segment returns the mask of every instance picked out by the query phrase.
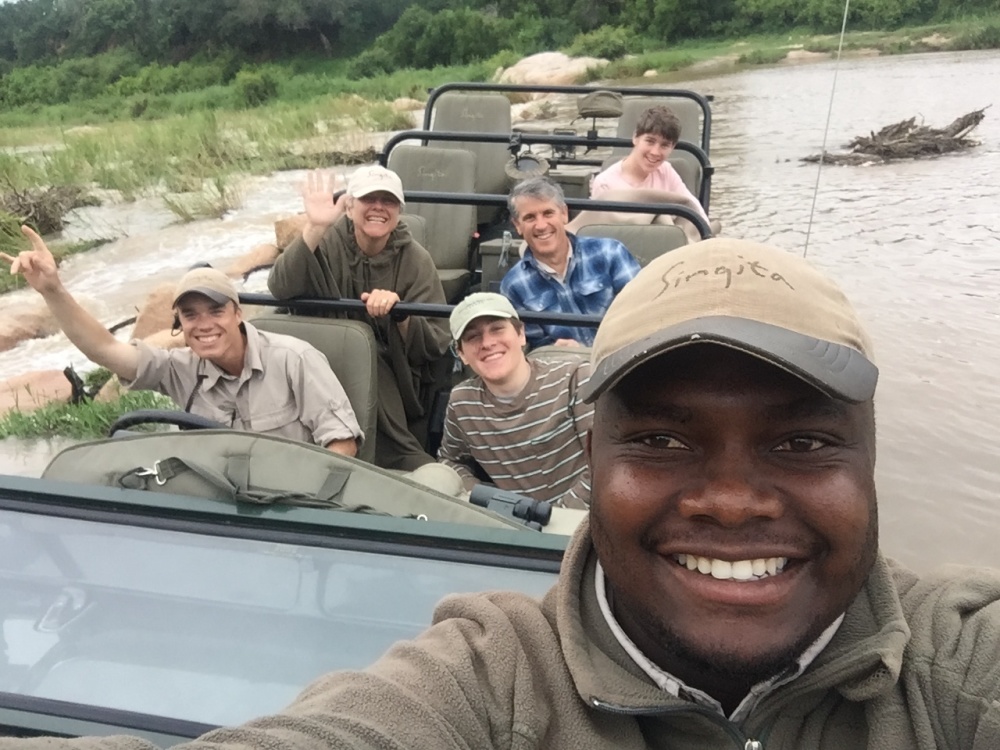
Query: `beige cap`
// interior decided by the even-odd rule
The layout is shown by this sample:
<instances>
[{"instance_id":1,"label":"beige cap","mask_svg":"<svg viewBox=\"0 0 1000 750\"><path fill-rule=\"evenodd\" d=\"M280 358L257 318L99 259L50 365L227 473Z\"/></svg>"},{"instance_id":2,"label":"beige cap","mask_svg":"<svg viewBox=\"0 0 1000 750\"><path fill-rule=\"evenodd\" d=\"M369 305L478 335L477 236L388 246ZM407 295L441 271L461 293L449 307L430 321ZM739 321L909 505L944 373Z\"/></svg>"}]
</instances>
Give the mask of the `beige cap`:
<instances>
[{"instance_id":1,"label":"beige cap","mask_svg":"<svg viewBox=\"0 0 1000 750\"><path fill-rule=\"evenodd\" d=\"M172 306L176 307L184 295L195 293L203 295L220 305L230 300L239 305L239 298L238 293L232 281L222 271L209 267L198 267L187 272L178 282Z\"/></svg>"},{"instance_id":2,"label":"beige cap","mask_svg":"<svg viewBox=\"0 0 1000 750\"><path fill-rule=\"evenodd\" d=\"M361 197L376 192L386 192L396 197L401 205L405 203L402 184L399 176L394 172L378 165L360 167L351 176L348 183L347 194L354 197Z\"/></svg>"},{"instance_id":3,"label":"beige cap","mask_svg":"<svg viewBox=\"0 0 1000 750\"><path fill-rule=\"evenodd\" d=\"M688 245L660 256L646 266L616 297L599 326L592 350L593 373L581 392L585 400L591 403L629 373L651 359L679 347L699 343L716 343L756 356L795 375L830 396L852 402L868 401L874 395L878 371L872 360L872 345L853 309L840 288L803 259L783 250L744 240L716 238Z\"/></svg>"},{"instance_id":4,"label":"beige cap","mask_svg":"<svg viewBox=\"0 0 1000 750\"><path fill-rule=\"evenodd\" d=\"M512 319L518 319L519 317L511 302L504 295L488 292L477 292L469 295L454 308L449 319L452 336L455 341L459 340L470 323L478 317L492 317Z\"/></svg>"}]
</instances>

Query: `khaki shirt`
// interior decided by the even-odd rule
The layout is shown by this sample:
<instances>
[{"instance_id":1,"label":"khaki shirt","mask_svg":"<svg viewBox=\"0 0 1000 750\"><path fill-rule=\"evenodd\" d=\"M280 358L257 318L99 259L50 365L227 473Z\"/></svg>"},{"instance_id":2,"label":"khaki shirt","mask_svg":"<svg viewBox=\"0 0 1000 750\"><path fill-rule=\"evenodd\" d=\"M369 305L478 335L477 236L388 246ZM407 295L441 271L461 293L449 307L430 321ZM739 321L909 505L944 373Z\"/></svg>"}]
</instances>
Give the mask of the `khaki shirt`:
<instances>
[{"instance_id":1,"label":"khaki shirt","mask_svg":"<svg viewBox=\"0 0 1000 750\"><path fill-rule=\"evenodd\" d=\"M307 343L291 336L259 331L249 323L244 323L247 343L244 368L239 376L229 375L212 363L197 356L187 347L166 350L135 341L139 356L136 379L123 382L131 390L155 390L168 396L183 408L194 393L189 412L241 430L276 435L324 446L335 440L364 437L345 391L322 353Z\"/></svg>"}]
</instances>

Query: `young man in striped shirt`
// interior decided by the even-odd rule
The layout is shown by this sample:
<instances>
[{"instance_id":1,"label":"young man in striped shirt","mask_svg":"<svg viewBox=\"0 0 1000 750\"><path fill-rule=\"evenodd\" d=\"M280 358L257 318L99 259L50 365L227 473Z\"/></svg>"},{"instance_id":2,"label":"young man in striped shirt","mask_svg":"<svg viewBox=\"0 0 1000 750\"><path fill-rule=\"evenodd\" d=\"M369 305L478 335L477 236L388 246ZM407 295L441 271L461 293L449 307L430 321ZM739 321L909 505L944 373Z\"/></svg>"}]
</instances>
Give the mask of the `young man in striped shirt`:
<instances>
[{"instance_id":1,"label":"young man in striped shirt","mask_svg":"<svg viewBox=\"0 0 1000 750\"><path fill-rule=\"evenodd\" d=\"M476 465L496 487L567 507L586 508L589 504L590 486L585 451L585 435L591 426L593 409L578 398L579 388L589 378L590 366L582 351L579 358L552 360L525 357L525 328L508 298L492 293L472 293L451 312L450 326L458 356L476 375L455 387L451 392L438 459L457 470L468 490L481 481Z\"/></svg>"}]
</instances>

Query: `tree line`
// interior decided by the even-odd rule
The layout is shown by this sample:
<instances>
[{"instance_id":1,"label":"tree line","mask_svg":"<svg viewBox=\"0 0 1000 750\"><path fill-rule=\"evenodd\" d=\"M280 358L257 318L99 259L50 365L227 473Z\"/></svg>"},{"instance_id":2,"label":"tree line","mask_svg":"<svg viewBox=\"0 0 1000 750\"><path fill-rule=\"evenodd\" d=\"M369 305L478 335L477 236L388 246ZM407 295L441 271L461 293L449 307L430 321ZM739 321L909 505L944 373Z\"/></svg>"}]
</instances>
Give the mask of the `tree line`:
<instances>
[{"instance_id":1,"label":"tree line","mask_svg":"<svg viewBox=\"0 0 1000 750\"><path fill-rule=\"evenodd\" d=\"M93 55L111 50L126 50L142 62L175 63L199 55L211 57L228 50L250 60L266 60L304 53L320 53L336 57L353 56L376 39L381 62L412 67L474 61L505 48L524 53L570 44L576 36L604 27L616 27L662 43L703 36L736 35L804 26L827 32L839 29L844 0L716 0L700 3L672 0L91 0L20 0L0 6L0 70ZM852 0L850 23L852 28L884 28L998 9L996 0Z\"/></svg>"}]
</instances>

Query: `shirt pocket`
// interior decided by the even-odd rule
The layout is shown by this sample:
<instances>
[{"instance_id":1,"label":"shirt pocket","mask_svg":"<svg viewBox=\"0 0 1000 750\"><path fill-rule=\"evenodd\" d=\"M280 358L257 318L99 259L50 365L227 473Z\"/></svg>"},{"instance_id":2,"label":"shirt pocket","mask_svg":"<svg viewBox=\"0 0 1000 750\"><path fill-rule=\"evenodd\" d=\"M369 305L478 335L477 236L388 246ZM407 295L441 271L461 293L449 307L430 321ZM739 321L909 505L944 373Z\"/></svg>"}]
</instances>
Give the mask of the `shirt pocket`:
<instances>
[{"instance_id":1,"label":"shirt pocket","mask_svg":"<svg viewBox=\"0 0 1000 750\"><path fill-rule=\"evenodd\" d=\"M227 427L233 426L236 415L234 406L231 403L228 408L211 402L203 396L198 395L194 400L191 406L190 413L218 422Z\"/></svg>"},{"instance_id":2,"label":"shirt pocket","mask_svg":"<svg viewBox=\"0 0 1000 750\"><path fill-rule=\"evenodd\" d=\"M591 279L580 283L576 289L576 296L580 302L579 306L584 311L590 313L597 313L602 312L610 306L614 296L613 290L603 280Z\"/></svg>"},{"instance_id":3,"label":"shirt pocket","mask_svg":"<svg viewBox=\"0 0 1000 750\"><path fill-rule=\"evenodd\" d=\"M251 429L256 432L265 433L277 431L298 420L298 411L296 403L292 398L279 407L259 412L252 413L250 421Z\"/></svg>"},{"instance_id":4,"label":"shirt pocket","mask_svg":"<svg viewBox=\"0 0 1000 750\"><path fill-rule=\"evenodd\" d=\"M544 290L537 293L533 293L530 297L524 300L524 308L529 311L538 312L549 310L559 310L561 307L559 303L558 297L554 291L550 290Z\"/></svg>"}]
</instances>

